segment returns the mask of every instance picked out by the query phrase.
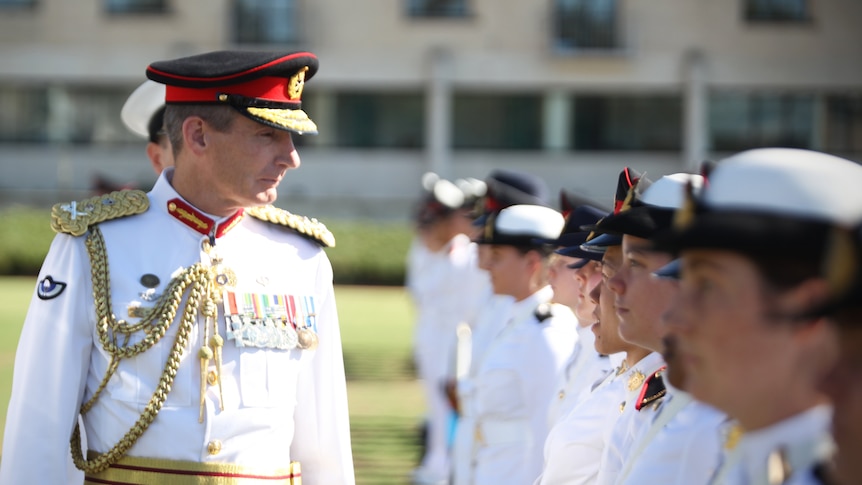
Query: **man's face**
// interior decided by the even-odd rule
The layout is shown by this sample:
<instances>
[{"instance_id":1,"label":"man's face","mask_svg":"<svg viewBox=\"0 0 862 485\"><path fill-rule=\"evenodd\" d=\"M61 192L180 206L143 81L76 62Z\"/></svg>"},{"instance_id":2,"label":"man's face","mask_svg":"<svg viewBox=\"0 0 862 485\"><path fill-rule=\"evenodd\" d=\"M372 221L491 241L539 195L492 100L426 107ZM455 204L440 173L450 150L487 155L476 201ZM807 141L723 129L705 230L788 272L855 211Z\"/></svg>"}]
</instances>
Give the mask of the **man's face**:
<instances>
[{"instance_id":1,"label":"man's face","mask_svg":"<svg viewBox=\"0 0 862 485\"><path fill-rule=\"evenodd\" d=\"M686 389L696 398L717 407L737 418L748 415L787 392L798 379L799 355L794 350L794 326L788 323L776 321L770 316L774 309L759 271L750 260L733 252L714 250L689 250L683 252L679 290L669 305L665 319L670 338L676 340L675 361L684 366Z\"/></svg>"},{"instance_id":2,"label":"man's face","mask_svg":"<svg viewBox=\"0 0 862 485\"><path fill-rule=\"evenodd\" d=\"M264 205L274 202L277 197L277 187L288 170L300 167L300 159L289 132L273 128L253 121L236 113L230 127L224 132L219 132L206 125L205 138L210 157L208 166L203 167L204 172L200 174L200 183L208 184L212 193L221 200L223 206L237 208Z\"/></svg>"},{"instance_id":3,"label":"man's face","mask_svg":"<svg viewBox=\"0 0 862 485\"><path fill-rule=\"evenodd\" d=\"M499 245L488 245L489 251L487 262L487 267L495 294L502 295L508 295L518 297L522 296L523 288L528 285L524 283L529 280L531 274L529 252L527 255L523 254L513 246Z\"/></svg>"},{"instance_id":4,"label":"man's face","mask_svg":"<svg viewBox=\"0 0 862 485\"><path fill-rule=\"evenodd\" d=\"M577 304L575 308L575 313L579 321L579 324L583 326L591 326L594 321L594 311L597 305L590 296L590 294L596 286L600 284L602 280L601 266L599 262L595 261L589 261L586 265L575 270L575 275L579 285Z\"/></svg>"},{"instance_id":5,"label":"man's face","mask_svg":"<svg viewBox=\"0 0 862 485\"><path fill-rule=\"evenodd\" d=\"M662 339L665 332L661 318L677 289L677 283L671 279L653 277L652 272L669 263L672 259L669 254L650 251L650 244L648 240L624 234L622 244L622 264L618 272L609 280L608 285L615 295L615 307L620 320L620 334L626 340L639 346L660 352L663 348Z\"/></svg>"},{"instance_id":6,"label":"man's face","mask_svg":"<svg viewBox=\"0 0 862 485\"><path fill-rule=\"evenodd\" d=\"M852 322L844 322L838 333L840 342L840 353L837 364L823 382L821 388L832 399L833 409L832 432L838 448L835 459L836 469L840 483L862 483L862 463L859 459L862 454L862 371L862 312L856 312Z\"/></svg>"},{"instance_id":7,"label":"man's face","mask_svg":"<svg viewBox=\"0 0 862 485\"><path fill-rule=\"evenodd\" d=\"M613 293L607 286L607 281L614 276L622 261L622 251L620 246L613 246L608 248L603 257L601 270L602 282L590 293L596 304L594 315L596 323L591 328L596 337L595 346L598 353L608 355L626 350L628 346L619 335L619 320L615 309Z\"/></svg>"},{"instance_id":8,"label":"man's face","mask_svg":"<svg viewBox=\"0 0 862 485\"><path fill-rule=\"evenodd\" d=\"M548 281L553 290L554 294L553 301L568 306L574 311L578 304L578 299L580 292L580 285L576 275L576 270L567 267L577 261L577 259L570 257L552 253L550 261L548 276Z\"/></svg>"}]
</instances>

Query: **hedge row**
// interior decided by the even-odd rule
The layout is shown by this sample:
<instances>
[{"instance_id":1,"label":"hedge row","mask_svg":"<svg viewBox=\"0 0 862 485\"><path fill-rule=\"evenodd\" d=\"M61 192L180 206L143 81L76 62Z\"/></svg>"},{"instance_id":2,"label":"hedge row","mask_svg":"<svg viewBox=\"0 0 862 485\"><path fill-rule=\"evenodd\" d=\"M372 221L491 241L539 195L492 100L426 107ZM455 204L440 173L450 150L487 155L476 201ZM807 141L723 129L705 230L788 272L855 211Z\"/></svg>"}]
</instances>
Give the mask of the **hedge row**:
<instances>
[{"instance_id":1,"label":"hedge row","mask_svg":"<svg viewBox=\"0 0 862 485\"><path fill-rule=\"evenodd\" d=\"M411 237L410 227L405 223L379 223L363 221L334 221L326 220L327 227L336 235L337 246L326 250L333 265L336 284L403 285L405 270L405 260ZM0 275L37 275L54 234L50 227L50 215L48 210L22 207L0 209L0 227L4 228L0 233Z\"/></svg>"}]
</instances>

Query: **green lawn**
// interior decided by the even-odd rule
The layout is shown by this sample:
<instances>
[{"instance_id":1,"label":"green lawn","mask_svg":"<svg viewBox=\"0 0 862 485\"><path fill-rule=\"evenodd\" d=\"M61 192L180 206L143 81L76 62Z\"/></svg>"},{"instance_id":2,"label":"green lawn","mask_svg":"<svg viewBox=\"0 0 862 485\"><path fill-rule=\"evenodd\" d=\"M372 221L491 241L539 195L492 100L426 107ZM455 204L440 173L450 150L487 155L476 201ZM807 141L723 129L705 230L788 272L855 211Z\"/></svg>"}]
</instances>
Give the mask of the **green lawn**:
<instances>
[{"instance_id":1,"label":"green lawn","mask_svg":"<svg viewBox=\"0 0 862 485\"><path fill-rule=\"evenodd\" d=\"M348 388L354 458L358 484L381 485L408 483L407 476L419 460L418 430L424 410L422 393L413 373L411 351L413 310L405 292L401 287L378 287L338 286L336 290L342 334ZM35 282L33 278L0 277L0 423L5 423L5 416L10 390L15 348Z\"/></svg>"}]
</instances>

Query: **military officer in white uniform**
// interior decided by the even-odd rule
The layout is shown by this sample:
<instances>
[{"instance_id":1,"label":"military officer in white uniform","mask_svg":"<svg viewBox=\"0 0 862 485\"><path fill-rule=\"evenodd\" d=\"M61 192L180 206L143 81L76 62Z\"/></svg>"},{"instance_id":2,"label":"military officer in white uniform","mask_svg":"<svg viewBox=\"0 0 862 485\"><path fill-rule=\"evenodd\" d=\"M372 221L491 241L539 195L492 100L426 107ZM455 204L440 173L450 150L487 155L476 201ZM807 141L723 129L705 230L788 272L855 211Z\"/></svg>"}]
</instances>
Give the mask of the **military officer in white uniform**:
<instances>
[{"instance_id":1,"label":"military officer in white uniform","mask_svg":"<svg viewBox=\"0 0 862 485\"><path fill-rule=\"evenodd\" d=\"M583 259L570 255L562 254L565 248L578 246L585 241L589 233L581 230L581 226L594 224L608 212L589 205L582 205L573 209L566 218L566 224L560 238L547 242L557 246L549 275L549 282L554 292L553 300L556 304L564 305L574 314L577 321L576 331L578 336L571 356L560 375L556 386L557 391L548 408L548 428L552 428L558 419L569 412L577 402L581 393L611 369L610 358L595 351L594 338L591 328L593 321L592 311L595 307L579 297L583 294L588 294L601 278L593 278L593 286L581 288L587 284L587 278L578 278L578 272L587 271L580 263Z\"/></svg>"},{"instance_id":2,"label":"military officer in white uniform","mask_svg":"<svg viewBox=\"0 0 862 485\"><path fill-rule=\"evenodd\" d=\"M331 246L335 240L321 223L272 207L280 180L301 162L292 142L292 133L314 133L317 127L300 108L302 88L317 70L317 58L308 52L280 53L221 51L150 65L147 77L167 85L165 120L175 153L175 168L165 170L150 193L127 191L54 206L51 225L58 233L45 260L18 346L0 477L0 484L66 483L65 455L71 439L75 464L86 472L86 483L259 483L354 484L341 344L332 283L332 269L322 246ZM80 434L86 434L87 450L80 449ZM80 415L85 426L76 427Z\"/></svg>"},{"instance_id":3,"label":"military officer in white uniform","mask_svg":"<svg viewBox=\"0 0 862 485\"><path fill-rule=\"evenodd\" d=\"M434 177L431 181L426 180L429 186L417 218L421 235L421 247L410 254L423 254L421 260L414 259L408 275L408 288L416 309L416 324L414 334L414 351L418 374L423 386L427 409L427 430L426 449L419 467L413 472L413 482L420 485L446 483L450 475L449 436L455 412L447 397L446 386L452 378L452 369L456 356L457 328L475 320L482 303L492 293L487 273L479 267L477 245L471 241L472 221L463 190L449 180Z\"/></svg>"},{"instance_id":4,"label":"military officer in white uniform","mask_svg":"<svg viewBox=\"0 0 862 485\"><path fill-rule=\"evenodd\" d=\"M672 387L665 380L668 375L665 368L660 376L662 397L650 405L659 412L631 414L640 418L626 436L617 432L599 474L599 483L621 483L706 484L717 468L721 455L721 428L726 416L710 407L693 401L688 394ZM633 342L638 342L656 352L665 352L666 331L661 317L678 289L676 280L655 278L652 273L670 262L671 254L651 250L650 236L670 228L674 211L682 206L686 190L698 192L703 184L703 176L681 173L663 177L648 187L640 197L633 197L617 215L606 218L597 226L597 231L622 235L623 267L609 282L609 287L616 295L616 302L621 321L620 330L622 337Z\"/></svg>"},{"instance_id":5,"label":"military officer in white uniform","mask_svg":"<svg viewBox=\"0 0 862 485\"><path fill-rule=\"evenodd\" d=\"M564 224L562 214L550 208L532 205L514 205L488 217L479 243L490 246L488 268L495 294L509 295L514 298L503 328L489 343L481 358L473 363L476 367L470 413L475 420L471 482L478 485L505 483L531 483L540 472L542 447L547 433L546 414L558 374L572 350L576 336L574 319L570 313L568 319L554 315L550 305L552 291L545 281L546 261L553 248L535 242L536 238L552 239L558 237Z\"/></svg>"},{"instance_id":6,"label":"military officer in white uniform","mask_svg":"<svg viewBox=\"0 0 862 485\"><path fill-rule=\"evenodd\" d=\"M710 176L710 185L679 212L673 235L655 240L658 247L681 252L681 287L667 314L668 327L677 340L677 352L685 367L687 387L693 396L726 412L740 424L743 434L719 471L714 483L743 484L813 483L807 472L830 453L829 425L831 413L828 398L816 387L836 362L838 344L834 328L822 317L797 318L798 311L823 297L828 290L819 256L830 241L834 226L851 225L862 219L862 167L853 162L809 150L769 148L745 151L720 162Z\"/></svg>"},{"instance_id":7,"label":"military officer in white uniform","mask_svg":"<svg viewBox=\"0 0 862 485\"><path fill-rule=\"evenodd\" d=\"M468 364L464 373L458 377L455 389L459 412L452 449L453 468L452 479L453 485L467 485L473 483L473 455L476 423L474 414L476 407L474 403L477 363L481 361L489 344L506 324L514 298L506 294L497 294L493 292L481 301L481 308L475 320L470 324ZM548 189L543 179L534 175L518 171L508 170L494 170L485 179L486 192L476 203L474 226L481 232L488 217L509 206L521 204L547 206ZM478 245L478 264L481 269L488 271L491 245Z\"/></svg>"}]
</instances>

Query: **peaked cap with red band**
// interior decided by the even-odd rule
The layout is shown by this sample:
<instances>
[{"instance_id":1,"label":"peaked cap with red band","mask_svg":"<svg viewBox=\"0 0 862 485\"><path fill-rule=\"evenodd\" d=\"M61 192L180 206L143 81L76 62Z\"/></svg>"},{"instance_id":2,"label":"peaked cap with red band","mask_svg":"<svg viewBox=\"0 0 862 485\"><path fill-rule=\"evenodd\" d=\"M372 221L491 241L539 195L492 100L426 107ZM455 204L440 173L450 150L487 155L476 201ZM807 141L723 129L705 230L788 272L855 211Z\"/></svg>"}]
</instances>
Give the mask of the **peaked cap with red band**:
<instances>
[{"instance_id":1,"label":"peaked cap with red band","mask_svg":"<svg viewBox=\"0 0 862 485\"><path fill-rule=\"evenodd\" d=\"M301 108L301 97L305 81L313 77L318 68L317 56L308 52L292 52L288 53L237 51L217 51L173 60L154 62L147 69L147 78L166 85L165 104L225 104L231 106L248 118L263 124L299 134L317 134L317 126Z\"/></svg>"}]
</instances>

